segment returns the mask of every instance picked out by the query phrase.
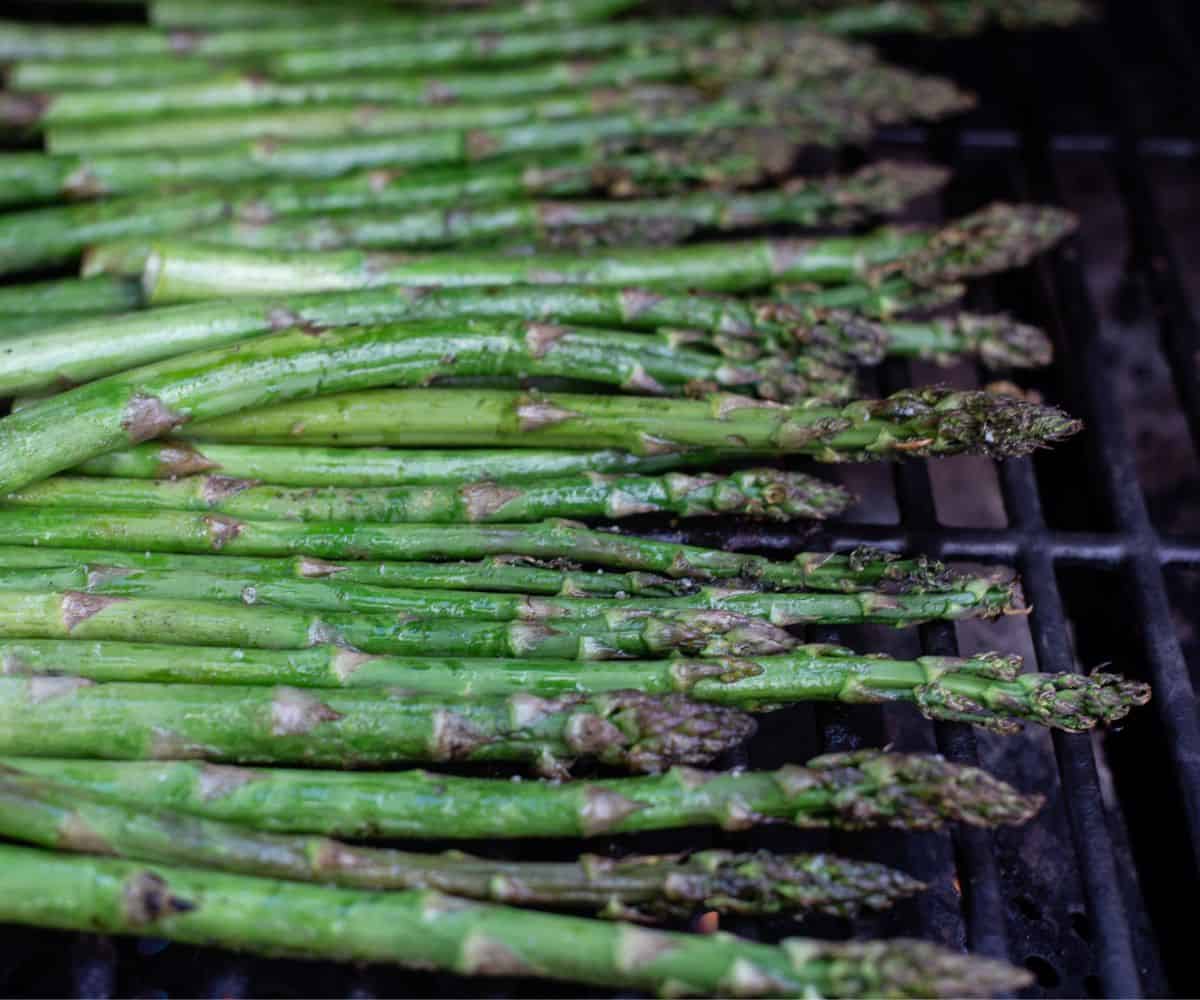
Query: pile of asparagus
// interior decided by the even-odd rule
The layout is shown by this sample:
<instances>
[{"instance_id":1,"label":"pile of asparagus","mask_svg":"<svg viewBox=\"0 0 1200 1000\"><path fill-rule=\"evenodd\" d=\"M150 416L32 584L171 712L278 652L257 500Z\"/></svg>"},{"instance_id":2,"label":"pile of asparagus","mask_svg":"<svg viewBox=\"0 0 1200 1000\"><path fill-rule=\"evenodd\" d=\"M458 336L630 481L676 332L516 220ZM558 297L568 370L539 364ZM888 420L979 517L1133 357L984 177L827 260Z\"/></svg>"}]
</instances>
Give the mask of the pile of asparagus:
<instances>
[{"instance_id":1,"label":"pile of asparagus","mask_svg":"<svg viewBox=\"0 0 1200 1000\"><path fill-rule=\"evenodd\" d=\"M79 276L0 286L0 455L0 839L0 920L216 944L255 952L394 962L474 974L528 975L678 995L989 995L1023 986L1024 971L913 940L761 943L646 928L706 911L754 915L879 911L925 888L902 871L832 855L717 851L536 862L402 851L372 840L597 837L704 826L928 829L1025 823L1042 803L983 772L930 755L872 751L830 755L771 771L722 770L721 756L753 736L757 714L808 701L907 704L927 717L1010 733L1025 722L1082 733L1148 701L1147 686L1114 674L1038 674L1008 654L904 659L802 641L803 625L912 624L1024 613L1016 579L868 549L777 559L637 537L609 523L644 515L801 521L837 517L855 500L843 487L778 461L853 462L950 455L1023 456L1080 429L1067 413L1013 396L931 386L862 399L856 371L890 357L1016 368L1050 363L1046 334L1007 317L955 311L969 279L1024 264L1071 232L1073 219L1053 207L998 204L939 227L876 225L940 189L947 173L925 164L877 162L840 176L793 177L796 150L865 142L880 125L953 115L972 101L951 83L890 66L853 36L894 30L947 33L1067 23L1087 13L1074 2L803 0L753 22L740 8L687 18L625 0L529 0L432 10L436 0L305 0L148 0L149 26L64 27L0 22L0 57L11 62L0 118L43 139L46 151L0 153L0 273L79 266ZM412 764L508 767L519 780L394 768Z\"/></svg>"}]
</instances>

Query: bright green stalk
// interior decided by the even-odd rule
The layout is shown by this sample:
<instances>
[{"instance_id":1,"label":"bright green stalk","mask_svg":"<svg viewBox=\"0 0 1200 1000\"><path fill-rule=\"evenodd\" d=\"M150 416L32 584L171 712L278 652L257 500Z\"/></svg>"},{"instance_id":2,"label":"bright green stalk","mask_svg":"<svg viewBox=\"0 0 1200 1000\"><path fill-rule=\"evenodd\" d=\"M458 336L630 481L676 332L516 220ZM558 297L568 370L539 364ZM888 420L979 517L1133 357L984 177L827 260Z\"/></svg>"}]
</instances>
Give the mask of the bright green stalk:
<instances>
[{"instance_id":1,"label":"bright green stalk","mask_svg":"<svg viewBox=\"0 0 1200 1000\"><path fill-rule=\"evenodd\" d=\"M631 856L616 859L588 854L566 862L509 862L451 852L428 854L360 846L324 838L271 834L176 813L138 810L50 782L6 770L0 773L0 836L52 849L91 854L108 854L142 862L176 864L231 873L378 891L431 889L473 899L589 910L603 917L654 921L668 918L685 919L700 908L739 914L798 914L814 911L850 917L864 910L881 910L925 887L918 881L881 865L818 854L733 853L714 849L689 855Z\"/></svg>"},{"instance_id":2,"label":"bright green stalk","mask_svg":"<svg viewBox=\"0 0 1200 1000\"><path fill-rule=\"evenodd\" d=\"M229 183L275 178L332 177L357 169L472 162L514 155L533 157L555 151L594 146L600 159L623 147L673 147L674 153L700 159L727 156L743 143L747 132L759 143L765 128L774 147L789 143L834 145L867 137L883 122L944 116L969 106L969 98L944 80L920 77L888 67L800 89L762 84L737 88L694 109L669 114L653 104L644 110L485 129L447 130L328 141L268 141L241 143L181 152L162 150L86 155L8 154L0 158L0 205L139 192L167 185Z\"/></svg>"},{"instance_id":3,"label":"bright green stalk","mask_svg":"<svg viewBox=\"0 0 1200 1000\"><path fill-rule=\"evenodd\" d=\"M779 820L805 827L935 829L951 821L983 826L1024 823L1041 808L1041 796L1025 796L980 769L953 764L938 757L862 751L814 758L804 767L789 765L777 771L700 772L682 767L657 776L571 782L509 781L410 771L383 773L245 768L188 762L116 762L5 757L0 765L83 789L138 808L163 808L264 830L374 839L467 839L598 836L713 825L736 831Z\"/></svg>"},{"instance_id":4,"label":"bright green stalk","mask_svg":"<svg viewBox=\"0 0 1200 1000\"><path fill-rule=\"evenodd\" d=\"M142 55L121 60L73 59L21 60L8 67L6 82L9 91L26 93L33 98L33 106L19 100L24 94L13 94L5 100L7 117L13 114L26 117L38 115L37 104L41 95L49 92L154 86L188 82L201 82L228 70L223 64L199 58L182 58L172 55Z\"/></svg>"},{"instance_id":5,"label":"bright green stalk","mask_svg":"<svg viewBox=\"0 0 1200 1000\"><path fill-rule=\"evenodd\" d=\"M923 556L909 559L863 546L843 555L820 552L799 553L789 563L776 563L757 556L662 543L563 525L558 556L542 564L528 556L495 556L479 562L413 562L350 560L335 562L306 556L257 558L109 549L55 548L50 544L0 546L0 565L6 572L83 567L86 572L112 576L111 569L175 571L185 576L227 577L244 581L324 580L386 588L509 591L525 595L626 597L632 595L663 597L697 592L698 580L678 574L694 571L697 577L734 578L742 592L757 587L848 593L877 590L893 594L974 592L980 601L1001 609L1016 599L1007 570L978 574L958 572ZM640 571L625 573L587 569L571 564L570 559L582 557L583 561L673 565L676 579ZM589 555L589 543L608 555Z\"/></svg>"},{"instance_id":6,"label":"bright green stalk","mask_svg":"<svg viewBox=\"0 0 1200 1000\"><path fill-rule=\"evenodd\" d=\"M459 525L307 524L294 522L238 521L218 516L181 513L114 514L36 510L0 511L0 536L9 547L106 548L128 552L267 557L301 557L300 576L334 576L359 582L386 584L388 567L356 560L409 562L511 557L570 562L632 572L648 572L678 579L751 581L753 585L784 590L898 589L904 592L929 593L957 590L966 577L925 559L907 560L866 548L842 555L803 552L790 561L776 561L757 555L664 542L592 529L565 520L527 525ZM1004 576L977 578L999 586ZM413 586L398 580L392 585Z\"/></svg>"},{"instance_id":7,"label":"bright green stalk","mask_svg":"<svg viewBox=\"0 0 1200 1000\"><path fill-rule=\"evenodd\" d=\"M944 318L892 323L887 328L887 352L897 356L918 358L948 364L960 360L964 355L975 356L989 367L1031 367L1049 364L1053 356L1053 346L1046 334L1038 328L1015 322L1005 315L963 313Z\"/></svg>"},{"instance_id":8,"label":"bright green stalk","mask_svg":"<svg viewBox=\"0 0 1200 1000\"><path fill-rule=\"evenodd\" d=\"M391 354L397 366L393 384L424 385L448 378L492 378L508 385L530 377L561 378L611 385L637 392L666 395L695 394L724 388L772 399L814 399L845 400L854 396L854 375L844 364L834 365L813 356L764 352L753 345L694 335L688 342L717 350L695 350L670 334L635 333L504 320L468 319L453 321L434 320L384 326L343 328L339 331L364 343L373 340L378 346L367 354ZM62 369L44 370L39 378L0 379L0 392L52 388L63 376ZM310 351L319 351L335 334L297 326L292 332L304 331ZM16 353L19 341L9 341L6 348Z\"/></svg>"},{"instance_id":9,"label":"bright green stalk","mask_svg":"<svg viewBox=\"0 0 1200 1000\"><path fill-rule=\"evenodd\" d=\"M162 642L172 640L194 645L238 645L261 649L294 649L331 643L367 653L488 657L573 658L651 657L679 651L695 654L724 651L747 655L777 652L795 644L787 633L767 623L728 612L681 610L650 618L618 610L586 622L561 622L552 627L539 623L448 620L402 620L394 614L313 614L300 610L192 601L115 598L77 592L55 593L0 592L0 636L7 638L67 638Z\"/></svg>"},{"instance_id":10,"label":"bright green stalk","mask_svg":"<svg viewBox=\"0 0 1200 1000\"><path fill-rule=\"evenodd\" d=\"M5 577L31 570L61 570L85 564L89 573L100 569L171 570L211 577L239 578L248 582L337 579L343 583L381 587L441 590L473 590L530 595L577 597L675 596L693 592L698 585L690 579L675 580L646 572L599 571L563 565L562 559L546 564L530 558L499 556L477 561L443 562L388 562L354 561L338 563L301 556L290 558L260 558L86 549L57 549L46 547L0 546L0 567L5 568ZM867 589L880 583L892 588L939 590L960 589L957 577L940 564L921 559L904 561L888 554L866 554L861 551L852 557L812 554L812 565L798 575L815 589Z\"/></svg>"},{"instance_id":11,"label":"bright green stalk","mask_svg":"<svg viewBox=\"0 0 1200 1000\"><path fill-rule=\"evenodd\" d=\"M658 108L663 114L686 110L699 104L703 96L692 88L660 86L519 98L500 102L439 105L428 107L393 107L374 104L184 115L160 120L51 126L45 129L46 151L55 154L83 154L201 147L263 139L287 141L336 140L355 137L469 129L486 129L544 121L566 120L600 114L645 113L648 108Z\"/></svg>"},{"instance_id":12,"label":"bright green stalk","mask_svg":"<svg viewBox=\"0 0 1200 1000\"><path fill-rule=\"evenodd\" d=\"M470 660L349 656L336 649L273 651L61 641L17 641L0 644L0 661L7 675L67 676L99 681L250 685L326 688L389 688L440 698L587 695L634 689L649 695L684 694L691 699L754 711L812 701L913 703L929 719L972 723L1003 733L1015 732L1022 720L1077 733L1118 720L1150 698L1149 686L1110 674L1021 674L1020 658L986 654L970 658L922 657L908 662L829 646L799 646L782 657L590 663L571 661Z\"/></svg>"},{"instance_id":13,"label":"bright green stalk","mask_svg":"<svg viewBox=\"0 0 1200 1000\"><path fill-rule=\"evenodd\" d=\"M655 773L677 764L704 764L748 738L755 731L753 717L737 710L698 703L676 694L656 699L631 690L592 697L568 694L551 700L520 694L504 699L445 700L396 691L305 691L290 687L280 688L117 683L96 684L76 678L0 678L0 752L22 756L136 760L193 758L238 763L300 763L344 768L412 761L448 763L516 762L535 766L546 775L564 774L578 758L636 771Z\"/></svg>"},{"instance_id":14,"label":"bright green stalk","mask_svg":"<svg viewBox=\"0 0 1200 1000\"><path fill-rule=\"evenodd\" d=\"M621 518L655 511L686 517L730 514L781 521L834 516L851 504L851 496L840 487L804 474L753 468L727 475L670 473L656 477L589 474L520 484L474 481L434 485L369 488L307 487L298 489L258 484L251 480L217 476L162 482L133 479L56 477L0 498L0 506L9 507L146 511L193 510L272 520L410 523L523 523L554 517L594 517Z\"/></svg>"},{"instance_id":15,"label":"bright green stalk","mask_svg":"<svg viewBox=\"0 0 1200 1000\"><path fill-rule=\"evenodd\" d=\"M101 379L50 398L0 420L0 491L10 492L102 454L168 434L189 423L238 413L259 404L442 375L463 374L468 354L474 374L511 372L519 357L541 354L533 368L546 374L574 374L579 365L556 370L557 359L568 360L560 328L531 323L524 338L512 327L499 336L409 337L398 335L400 328L345 328L333 331L291 330L212 352L190 354ZM664 400L647 397L531 397L519 393L471 392L481 425L458 436L514 437L486 424L500 417L527 446L540 447L600 426L624 406L621 422L605 432L629 451L652 452L708 447L816 453L820 458L877 457L887 454L937 454L976 450L995 455L1019 454L1075 431L1078 425L1059 411L1007 397L932 389L899 393L885 400L856 402L840 408L764 406L743 396L715 397L707 401ZM647 370L608 353L596 357L631 385L646 384ZM461 396L421 389L419 394L462 422ZM599 373L596 362L582 365L581 378L595 379ZM439 341L457 354L430 355L427 349ZM607 444L598 437L581 443L590 450ZM404 397L379 393L391 406ZM462 322L449 328L465 332Z\"/></svg>"},{"instance_id":16,"label":"bright green stalk","mask_svg":"<svg viewBox=\"0 0 1200 1000\"><path fill-rule=\"evenodd\" d=\"M960 955L923 942L906 940L836 943L793 938L777 946L749 942L724 934L694 936L460 900L431 891L378 893L304 885L208 872L6 847L0 849L0 919L12 923L83 931L134 934L267 954L390 963L476 975L527 975L658 993L674 990L694 995L811 996L982 996L1019 989L1032 981L1028 973L997 961Z\"/></svg>"},{"instance_id":17,"label":"bright green stalk","mask_svg":"<svg viewBox=\"0 0 1200 1000\"><path fill-rule=\"evenodd\" d=\"M72 474L142 479L175 479L209 473L272 484L299 487L373 488L477 481L532 482L595 473L602 475L656 474L678 468L708 465L721 461L720 454L705 451L644 457L612 449L600 451L486 449L443 450L402 450L205 444L176 441L149 443L92 459L73 470Z\"/></svg>"},{"instance_id":18,"label":"bright green stalk","mask_svg":"<svg viewBox=\"0 0 1200 1000\"><path fill-rule=\"evenodd\" d=\"M880 34L911 33L958 36L975 34L992 25L1013 29L1068 26L1090 18L1093 13L1083 0L937 0L931 3L920 0L888 0L884 2L841 2L829 4L832 9L809 15L809 0L794 2L783 0L769 5L766 9L773 13L792 11L802 14L812 26L835 34L856 36ZM764 9L761 4L739 3L761 14Z\"/></svg>"},{"instance_id":19,"label":"bright green stalk","mask_svg":"<svg viewBox=\"0 0 1200 1000\"><path fill-rule=\"evenodd\" d=\"M246 251L166 241L154 244L143 277L147 301L158 304L236 295L345 290L394 284L418 285L584 284L606 286L643 285L671 289L698 287L719 291L751 290L780 281L803 281L826 286L865 282L894 272L921 285L936 285L1019 266L1056 243L1074 228L1074 218L1052 207L997 205L935 230L901 232L885 229L864 237L830 237L814 241L761 240L690 245L676 248L610 250L592 254L554 253L514 256L496 252L392 255L354 250L322 252Z\"/></svg>"},{"instance_id":20,"label":"bright green stalk","mask_svg":"<svg viewBox=\"0 0 1200 1000\"><path fill-rule=\"evenodd\" d=\"M891 277L877 282L825 287L814 285L774 285L771 290L771 303L802 309L846 310L877 319L891 321L897 317L916 312L921 313L952 305L960 301L966 295L966 285L960 282L940 284L930 288L919 287L904 277Z\"/></svg>"},{"instance_id":21,"label":"bright green stalk","mask_svg":"<svg viewBox=\"0 0 1200 1000\"><path fill-rule=\"evenodd\" d=\"M888 191L885 204L871 204L868 198L855 205L852 191L832 203L805 191L774 190L754 192L703 191L661 198L623 201L540 201L466 207L455 210L429 209L385 216L376 208L322 215L308 215L273 221L224 221L199 226L187 232L188 239L199 243L252 249L321 251L351 247L369 249L463 247L523 241L540 248L584 250L598 246L665 245L680 242L699 232L730 232L776 224L813 228L848 225L870 219L897 206ZM153 244L135 245L118 253L113 264L103 259L104 246L86 256L84 273L126 273L140 278Z\"/></svg>"},{"instance_id":22,"label":"bright green stalk","mask_svg":"<svg viewBox=\"0 0 1200 1000\"><path fill-rule=\"evenodd\" d=\"M16 125L62 125L142 119L149 125L153 118L240 109L244 111L353 103L372 103L390 106L440 106L460 102L487 102L564 92L628 86L640 82L686 79L696 76L720 82L759 75L780 61L781 42L786 41L786 70L796 83L859 70L876 62L873 50L817 35L789 32L771 37L767 32L741 29L713 42L664 51L627 50L593 60L556 61L508 68L501 74L468 69L428 75L390 72L287 82L265 78L259 73L222 73L197 81L133 87L78 89L30 93L21 80L30 75L30 64L18 65L12 83L23 92L6 94L0 104L0 118Z\"/></svg>"},{"instance_id":23,"label":"bright green stalk","mask_svg":"<svg viewBox=\"0 0 1200 1000\"><path fill-rule=\"evenodd\" d=\"M0 286L0 313L21 316L42 316L45 322L51 325L69 314L118 313L139 308L142 304L141 290L137 281L119 277L100 275L81 279L59 279L19 285Z\"/></svg>"},{"instance_id":24,"label":"bright green stalk","mask_svg":"<svg viewBox=\"0 0 1200 1000\"><path fill-rule=\"evenodd\" d=\"M475 56L515 62L541 52L601 51L632 45L650 34L646 22L589 26L575 24L578 17L602 17L629 6L627 0L548 0L532 9L521 8L442 18L396 18L380 23L363 24L345 20L331 23L221 31L170 31L130 26L70 27L9 21L0 23L0 59L9 62L28 59L117 59L147 55L223 59L278 53L322 45L354 51L359 45L392 43L398 52L411 52L410 65L443 65L464 62ZM671 33L710 33L718 30L721 22L672 20ZM487 50L488 33L494 30L514 31L516 39L529 38L524 44L510 43L494 54ZM423 45L431 49L423 62L418 51Z\"/></svg>"},{"instance_id":25,"label":"bright green stalk","mask_svg":"<svg viewBox=\"0 0 1200 1000\"><path fill-rule=\"evenodd\" d=\"M532 394L509 390L383 390L327 396L250 411L189 426L180 433L204 441L351 446L400 446L619 447L638 454L658 454L694 448L811 455L819 461L838 462L975 452L1000 457L1022 454L1076 432L1079 426L1060 411L993 394L930 388L902 391L882 400L862 400L841 406L809 402L787 408L729 394L698 400L554 393ZM48 414L54 399L35 408Z\"/></svg>"},{"instance_id":26,"label":"bright green stalk","mask_svg":"<svg viewBox=\"0 0 1200 1000\"><path fill-rule=\"evenodd\" d=\"M86 247L108 241L179 233L223 221L267 223L292 216L346 212L358 209L406 211L533 197L557 197L595 192L625 197L668 192L698 183L717 187L753 183L775 169L776 150L746 142L740 149L701 163L662 149L658 153L618 155L599 162L594 155L566 155L545 159L537 165L505 159L470 166L406 170L384 168L354 172L338 178L203 188L186 192L136 195L40 208L0 215L0 273L74 261ZM882 200L887 183L896 184L893 206L902 205L908 184L917 185L924 173L890 163L854 175L864 186L875 182ZM823 182L812 182L810 189L821 192Z\"/></svg>"},{"instance_id":27,"label":"bright green stalk","mask_svg":"<svg viewBox=\"0 0 1200 1000\"><path fill-rule=\"evenodd\" d=\"M111 598L231 602L265 608L276 607L315 612L358 613L402 620L459 620L537 622L554 629L563 623L602 623L611 630L635 626L644 619L703 620L706 612L719 621L721 614L769 622L778 626L845 624L889 624L900 627L935 619L948 620L995 616L1014 611L1011 584L988 577L962 578L959 588L896 594L886 590L860 590L852 592L765 593L706 588L691 594L670 598L542 597L474 591L412 589L347 582L334 573L322 578L288 579L233 576L226 572L192 573L166 569L140 569L75 564L62 567L9 571L0 580L0 592L68 591Z\"/></svg>"}]
</instances>

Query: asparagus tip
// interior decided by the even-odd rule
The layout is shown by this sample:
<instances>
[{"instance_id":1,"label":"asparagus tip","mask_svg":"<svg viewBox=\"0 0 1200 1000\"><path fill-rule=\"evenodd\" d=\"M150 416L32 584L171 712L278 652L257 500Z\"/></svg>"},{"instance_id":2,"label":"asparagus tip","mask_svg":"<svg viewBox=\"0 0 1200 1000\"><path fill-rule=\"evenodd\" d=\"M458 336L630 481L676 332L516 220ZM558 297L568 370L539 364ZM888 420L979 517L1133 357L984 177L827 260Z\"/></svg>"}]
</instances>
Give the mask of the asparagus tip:
<instances>
[{"instance_id":1,"label":"asparagus tip","mask_svg":"<svg viewBox=\"0 0 1200 1000\"><path fill-rule=\"evenodd\" d=\"M1017 322L1004 314L960 314L952 320L955 330L970 345L970 349L990 368L1020 367L1025 368L1049 365L1053 358L1053 346L1047 334L1037 327Z\"/></svg>"},{"instance_id":2,"label":"asparagus tip","mask_svg":"<svg viewBox=\"0 0 1200 1000\"><path fill-rule=\"evenodd\" d=\"M927 439L917 438L904 447L908 454L977 452L994 458L1018 457L1077 433L1082 427L1082 422L1054 407L1031 403L1021 399L975 390L961 391L936 386L897 392L872 407L873 415L899 420L930 419L936 423L937 433ZM932 453L928 446L930 441L937 441Z\"/></svg>"},{"instance_id":3,"label":"asparagus tip","mask_svg":"<svg viewBox=\"0 0 1200 1000\"><path fill-rule=\"evenodd\" d=\"M909 257L883 268L885 272L898 271L917 284L928 286L951 282L1022 266L1072 232L1077 227L1077 218L1065 210L1052 206L996 203L941 228L920 251Z\"/></svg>"},{"instance_id":4,"label":"asparagus tip","mask_svg":"<svg viewBox=\"0 0 1200 1000\"><path fill-rule=\"evenodd\" d=\"M860 168L853 176L853 180L862 190L843 190L839 200L851 204L865 203L884 213L898 212L915 199L938 190L948 182L951 172L943 167L931 164L883 161Z\"/></svg>"},{"instance_id":5,"label":"asparagus tip","mask_svg":"<svg viewBox=\"0 0 1200 1000\"><path fill-rule=\"evenodd\" d=\"M989 690L986 704L934 682L915 692L918 706L930 718L968 722L1005 732L1015 730L1019 719L1074 733L1082 733L1102 724L1109 724L1126 716L1134 707L1146 704L1152 695L1149 685L1106 672L1090 674L1022 674L1007 687Z\"/></svg>"},{"instance_id":6,"label":"asparagus tip","mask_svg":"<svg viewBox=\"0 0 1200 1000\"><path fill-rule=\"evenodd\" d=\"M723 512L728 510L778 521L785 521L803 517L821 519L841 513L853 503L855 498L844 488L809 475L769 468L754 468L737 473L731 478L737 488L732 491L742 498L742 502L719 507Z\"/></svg>"},{"instance_id":7,"label":"asparagus tip","mask_svg":"<svg viewBox=\"0 0 1200 1000\"><path fill-rule=\"evenodd\" d=\"M978 826L1019 825L1029 820L1040 809L1044 801L1041 795L1026 795L978 768L951 763L940 756L863 751L822 756L806 764L797 785L800 792L817 786L832 793L830 806L845 822L855 825L889 825L909 829L932 829L952 820Z\"/></svg>"},{"instance_id":8,"label":"asparagus tip","mask_svg":"<svg viewBox=\"0 0 1200 1000\"><path fill-rule=\"evenodd\" d=\"M784 940L783 945L798 966L818 958L827 960L832 979L830 995L853 997L877 995L900 997L988 997L1017 990L1030 985L1034 978L1028 971L997 960L952 951L926 941L897 938L888 940L813 943L802 940Z\"/></svg>"},{"instance_id":9,"label":"asparagus tip","mask_svg":"<svg viewBox=\"0 0 1200 1000\"><path fill-rule=\"evenodd\" d=\"M620 691L598 700L596 714L584 713L572 727L570 737L572 750L584 756L593 756L607 764L617 764L642 772L658 772L677 764L702 765L752 736L757 726L752 716L740 710L697 702L679 694L653 698L637 691Z\"/></svg>"}]
</instances>

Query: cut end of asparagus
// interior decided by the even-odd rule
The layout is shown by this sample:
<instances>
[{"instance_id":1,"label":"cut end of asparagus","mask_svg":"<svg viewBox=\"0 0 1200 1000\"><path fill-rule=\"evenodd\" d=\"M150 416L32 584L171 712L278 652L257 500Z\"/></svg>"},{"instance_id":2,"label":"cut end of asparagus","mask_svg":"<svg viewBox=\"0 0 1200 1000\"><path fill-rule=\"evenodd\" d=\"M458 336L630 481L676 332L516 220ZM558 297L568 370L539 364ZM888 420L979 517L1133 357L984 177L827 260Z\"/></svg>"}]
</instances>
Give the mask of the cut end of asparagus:
<instances>
[{"instance_id":1,"label":"cut end of asparagus","mask_svg":"<svg viewBox=\"0 0 1200 1000\"><path fill-rule=\"evenodd\" d=\"M623 691L587 702L587 709L572 719L568 731L568 744L574 753L640 772L659 772L675 765L701 765L736 746L753 735L756 725L752 716L739 710L695 702L681 694L656 698L634 691Z\"/></svg>"},{"instance_id":2,"label":"cut end of asparagus","mask_svg":"<svg viewBox=\"0 0 1200 1000\"><path fill-rule=\"evenodd\" d=\"M866 751L822 756L790 774L793 795L820 790L829 794L827 808L843 827L888 826L907 829L934 829L948 822L962 822L977 826L1017 825L1026 822L1041 809L1044 799L1039 795L1025 795L980 769L952 763L939 756ZM810 812L796 817L800 826L821 814Z\"/></svg>"},{"instance_id":3,"label":"cut end of asparagus","mask_svg":"<svg viewBox=\"0 0 1200 1000\"><path fill-rule=\"evenodd\" d=\"M957 281L1026 265L1033 257L1053 246L1077 227L1077 219L1073 214L1053 206L1015 205L997 203L941 228L922 250L910 257L882 269L899 271L912 281L927 286Z\"/></svg>"},{"instance_id":4,"label":"cut end of asparagus","mask_svg":"<svg viewBox=\"0 0 1200 1000\"><path fill-rule=\"evenodd\" d=\"M12 126L25 127L35 125L41 118L53 100L53 95L29 92L22 93L3 90L0 94L0 123Z\"/></svg>"},{"instance_id":5,"label":"cut end of asparagus","mask_svg":"<svg viewBox=\"0 0 1200 1000\"><path fill-rule=\"evenodd\" d=\"M913 435L895 447L906 455L919 456L972 452L995 458L1019 457L1075 434L1082 428L1082 423L1057 408L1031 403L1021 399L979 391L959 391L941 387L928 387L898 392L869 406L872 416L907 424L915 431ZM925 435L918 432L921 426L929 428Z\"/></svg>"},{"instance_id":6,"label":"cut end of asparagus","mask_svg":"<svg viewBox=\"0 0 1200 1000\"><path fill-rule=\"evenodd\" d=\"M898 938L889 940L814 943L808 940L784 940L783 945L798 968L812 961L827 962L829 979L826 995L845 997L989 997L1018 990L1031 984L1034 977L1027 971L1000 961L950 951L926 941Z\"/></svg>"},{"instance_id":7,"label":"cut end of asparagus","mask_svg":"<svg viewBox=\"0 0 1200 1000\"><path fill-rule=\"evenodd\" d=\"M851 860L825 854L781 855L765 851L743 854L715 850L697 853L680 865L681 878L668 880L663 915L674 915L687 908L701 906L722 912L751 915L796 914L815 911L849 918L863 910L880 911L909 896L924 890L927 886L904 873L876 863Z\"/></svg>"},{"instance_id":8,"label":"cut end of asparagus","mask_svg":"<svg viewBox=\"0 0 1200 1000\"><path fill-rule=\"evenodd\" d=\"M916 691L916 702L924 714L935 719L966 722L1009 733L1018 727L1018 719L1074 733L1086 732L1094 727L1120 720L1135 707L1146 704L1151 698L1150 686L1111 673L1099 672L1091 675L1071 674L1024 674L1005 684L987 686L978 696L935 682Z\"/></svg>"}]
</instances>

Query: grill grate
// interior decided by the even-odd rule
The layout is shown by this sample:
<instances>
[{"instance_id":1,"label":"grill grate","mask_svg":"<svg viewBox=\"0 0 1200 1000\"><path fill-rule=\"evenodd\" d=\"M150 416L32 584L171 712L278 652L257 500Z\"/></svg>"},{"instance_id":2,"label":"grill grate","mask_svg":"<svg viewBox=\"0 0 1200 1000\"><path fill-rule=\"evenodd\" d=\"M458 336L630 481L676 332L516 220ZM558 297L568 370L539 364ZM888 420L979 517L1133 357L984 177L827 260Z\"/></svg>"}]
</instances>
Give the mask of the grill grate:
<instances>
[{"instance_id":1,"label":"grill grate","mask_svg":"<svg viewBox=\"0 0 1200 1000\"><path fill-rule=\"evenodd\" d=\"M1200 11L1183 0L1109 1L1105 24L1027 39L997 35L965 42L898 41L890 54L902 62L950 75L981 93L983 106L964 123L889 133L882 153L931 157L956 167L956 180L940 207L950 216L1000 197L1066 203L1085 217L1073 246L1030 269L972 289L974 307L1005 308L1052 331L1060 359L1051 372L1021 382L1086 419L1086 434L1049 454L998 467L972 459L946 459L932 476L924 464L841 471L876 503L857 519L810 532L718 522L667 530L651 520L632 528L680 540L783 554L803 548L848 549L864 543L962 561L1013 565L1022 572L1032 615L988 626L937 624L901 634L866 628L813 630L812 639L905 653L947 654L995 645L1025 653L1042 671L1085 669L1111 659L1123 673L1152 682L1156 700L1114 732L1092 737L1034 732L1004 739L956 725L932 725L885 707L797 707L767 717L750 748L727 763L767 768L822 752L894 741L900 749L936 750L1048 795L1045 813L1022 830L899 837L771 830L650 835L596 843L591 849L662 850L707 846L835 849L895 864L930 882L932 890L886 914L857 921L727 921L728 930L770 940L790 933L916 935L1022 963L1038 976L1030 996L1196 995L1198 989L1189 922L1175 919L1176 899L1194 897L1200 860L1200 732L1193 689L1200 572L1200 505L1200 332L1188 298L1198 280L1178 264L1200 197L1196 119L1188 98L1200 93ZM553 987L311 963L246 959L184 946L14 930L0 944L0 993L51 996L557 995ZM880 391L941 377L970 380L980 375L891 362L877 374ZM574 841L482 846L526 857L571 856ZM1170 441L1130 433L1160 416L1179 432ZM1182 210L1164 212L1156 179L1171 176ZM1140 365L1151 373L1143 382L1130 380Z\"/></svg>"}]
</instances>

